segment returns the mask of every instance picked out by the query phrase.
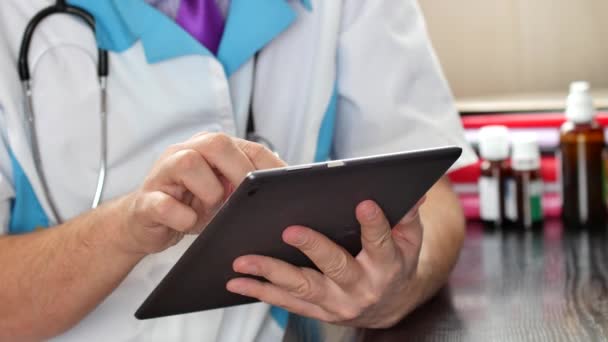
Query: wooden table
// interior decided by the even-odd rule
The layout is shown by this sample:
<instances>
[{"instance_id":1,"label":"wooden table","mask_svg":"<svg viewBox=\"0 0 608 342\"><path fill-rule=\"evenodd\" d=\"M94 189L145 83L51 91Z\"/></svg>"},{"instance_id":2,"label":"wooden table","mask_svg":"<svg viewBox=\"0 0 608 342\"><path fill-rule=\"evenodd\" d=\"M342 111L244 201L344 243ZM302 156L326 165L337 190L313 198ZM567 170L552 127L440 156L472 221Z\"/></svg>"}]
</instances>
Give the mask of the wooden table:
<instances>
[{"instance_id":1,"label":"wooden table","mask_svg":"<svg viewBox=\"0 0 608 342\"><path fill-rule=\"evenodd\" d=\"M299 341L320 340L337 341L480 341L608 341L608 236L607 232L577 231L565 229L559 222L548 222L542 230L524 232L516 229L490 232L478 224L470 224L464 249L447 286L432 300L420 308L395 327L387 330L356 330L326 326L313 339L308 333L311 329L299 328Z\"/></svg>"},{"instance_id":2,"label":"wooden table","mask_svg":"<svg viewBox=\"0 0 608 342\"><path fill-rule=\"evenodd\" d=\"M366 331L361 335L362 340L379 341L423 340L428 341L464 340L483 341L510 340L589 341L608 339L608 242L607 234L567 230L558 222L546 223L544 230L526 232L516 229L499 232L488 232L478 225L471 225L468 230L467 239L458 264L450 279L449 286L433 300L418 310L393 329L382 331Z\"/></svg>"}]
</instances>

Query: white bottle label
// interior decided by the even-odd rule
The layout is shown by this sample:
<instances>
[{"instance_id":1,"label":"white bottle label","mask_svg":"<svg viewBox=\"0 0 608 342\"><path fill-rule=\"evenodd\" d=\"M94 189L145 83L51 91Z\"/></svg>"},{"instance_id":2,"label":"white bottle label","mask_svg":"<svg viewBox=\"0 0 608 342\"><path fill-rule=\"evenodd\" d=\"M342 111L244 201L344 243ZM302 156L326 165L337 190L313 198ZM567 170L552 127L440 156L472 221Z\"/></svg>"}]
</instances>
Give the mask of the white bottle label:
<instances>
[{"instance_id":1,"label":"white bottle label","mask_svg":"<svg viewBox=\"0 0 608 342\"><path fill-rule=\"evenodd\" d=\"M517 210L517 198L516 183L515 179L511 178L506 181L505 198L505 215L509 221L515 221L518 219Z\"/></svg>"},{"instance_id":2,"label":"white bottle label","mask_svg":"<svg viewBox=\"0 0 608 342\"><path fill-rule=\"evenodd\" d=\"M559 201L560 207L563 207L564 199L563 189L564 185L563 175L562 172L563 172L562 168L563 158L562 159L561 145L560 147L556 152L556 161L557 163L556 168L557 174L557 181L559 185L558 193L560 202Z\"/></svg>"},{"instance_id":3,"label":"white bottle label","mask_svg":"<svg viewBox=\"0 0 608 342\"><path fill-rule=\"evenodd\" d=\"M495 221L499 220L500 204L500 198L499 183L497 178L489 177L485 177L481 176L479 180L480 218L486 221Z\"/></svg>"},{"instance_id":4,"label":"white bottle label","mask_svg":"<svg viewBox=\"0 0 608 342\"><path fill-rule=\"evenodd\" d=\"M518 197L515 179L510 178L507 182L505 193L505 214L508 220L521 223L526 227L530 227L537 222L542 221L543 217L542 205L543 185L542 181L538 180L530 181L524 181L522 194L523 198L519 200L523 205L523 217L519 217L518 209Z\"/></svg>"}]
</instances>

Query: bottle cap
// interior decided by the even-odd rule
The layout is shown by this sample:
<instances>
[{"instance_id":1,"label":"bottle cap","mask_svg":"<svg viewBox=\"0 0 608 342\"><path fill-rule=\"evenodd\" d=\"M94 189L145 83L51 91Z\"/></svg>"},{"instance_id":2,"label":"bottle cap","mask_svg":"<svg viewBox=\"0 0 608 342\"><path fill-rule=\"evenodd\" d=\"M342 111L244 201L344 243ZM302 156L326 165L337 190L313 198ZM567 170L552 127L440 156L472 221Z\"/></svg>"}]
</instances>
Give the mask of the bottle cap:
<instances>
[{"instance_id":1,"label":"bottle cap","mask_svg":"<svg viewBox=\"0 0 608 342\"><path fill-rule=\"evenodd\" d=\"M570 93L567 99L567 103L566 116L568 120L577 123L589 123L595 118L595 109L593 104L593 100L590 94L590 86L588 82L580 81L571 83L570 88Z\"/></svg>"},{"instance_id":2,"label":"bottle cap","mask_svg":"<svg viewBox=\"0 0 608 342\"><path fill-rule=\"evenodd\" d=\"M479 136L479 148L481 157L486 160L495 161L506 160L509 156L509 133L507 127L503 126L485 126L480 129Z\"/></svg>"},{"instance_id":3,"label":"bottle cap","mask_svg":"<svg viewBox=\"0 0 608 342\"><path fill-rule=\"evenodd\" d=\"M514 136L512 144L512 160L511 165L514 170L523 171L531 171L540 169L541 161L540 151L536 135L531 133L522 133Z\"/></svg>"}]
</instances>

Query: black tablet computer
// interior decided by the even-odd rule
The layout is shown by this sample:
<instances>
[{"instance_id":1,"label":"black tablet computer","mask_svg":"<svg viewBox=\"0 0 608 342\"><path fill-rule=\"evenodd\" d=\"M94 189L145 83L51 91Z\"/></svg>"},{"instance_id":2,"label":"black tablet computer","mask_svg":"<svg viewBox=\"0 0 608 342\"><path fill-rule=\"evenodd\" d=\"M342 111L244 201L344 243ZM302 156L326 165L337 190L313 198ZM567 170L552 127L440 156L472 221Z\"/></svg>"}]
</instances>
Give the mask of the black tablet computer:
<instances>
[{"instance_id":1,"label":"black tablet computer","mask_svg":"<svg viewBox=\"0 0 608 342\"><path fill-rule=\"evenodd\" d=\"M298 250L282 242L282 233L288 226L301 225L320 231L354 255L361 251L360 228L355 216L355 207L364 200L373 200L379 204L393 225L401 219L460 156L462 150L457 147L440 148L329 162L253 172L238 187L211 222L143 303L134 316L140 319L147 319L250 303L256 300L226 291L226 283L231 279L244 276L234 272L232 268L233 261L240 256L253 254L274 257L301 267L314 267L311 261Z\"/></svg>"}]
</instances>

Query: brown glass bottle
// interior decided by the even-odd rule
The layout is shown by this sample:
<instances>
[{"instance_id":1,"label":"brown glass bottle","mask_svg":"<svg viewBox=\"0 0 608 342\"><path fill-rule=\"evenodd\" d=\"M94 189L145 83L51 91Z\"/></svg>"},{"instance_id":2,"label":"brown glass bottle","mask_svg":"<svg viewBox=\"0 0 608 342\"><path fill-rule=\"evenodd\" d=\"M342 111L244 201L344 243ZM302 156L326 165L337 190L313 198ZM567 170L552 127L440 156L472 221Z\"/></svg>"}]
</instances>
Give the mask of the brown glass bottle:
<instances>
[{"instance_id":1,"label":"brown glass bottle","mask_svg":"<svg viewBox=\"0 0 608 342\"><path fill-rule=\"evenodd\" d=\"M559 158L560 156L563 208L563 218L567 225L576 227L585 226L604 226L606 222L606 206L604 192L604 175L605 171L604 154L605 142L604 131L596 121L585 123L566 122L561 129Z\"/></svg>"},{"instance_id":2,"label":"brown glass bottle","mask_svg":"<svg viewBox=\"0 0 608 342\"><path fill-rule=\"evenodd\" d=\"M481 165L480 186L484 181L491 182L492 186L497 189L493 192L497 197L489 199L479 197L481 201L496 201L498 212L494 218L495 219L489 219L482 217L482 221L488 226L500 227L504 225L506 221L505 200L506 181L510 176L510 166L508 160L484 160ZM487 203L480 203L481 206L489 204Z\"/></svg>"},{"instance_id":3,"label":"brown glass bottle","mask_svg":"<svg viewBox=\"0 0 608 342\"><path fill-rule=\"evenodd\" d=\"M542 226L543 221L542 202L542 178L539 170L534 170L528 171L512 170L512 181L514 186L515 210L515 216L512 223L517 227L521 227L527 229L534 228Z\"/></svg>"},{"instance_id":4,"label":"brown glass bottle","mask_svg":"<svg viewBox=\"0 0 608 342\"><path fill-rule=\"evenodd\" d=\"M542 196L543 198L543 186L542 177L540 172L541 162L541 158L540 151L536 135L532 133L519 133L514 139L512 145L512 152L511 163L512 177L507 181L506 208L506 213L508 220L512 223L514 227L528 229L542 225L543 217Z\"/></svg>"}]
</instances>

